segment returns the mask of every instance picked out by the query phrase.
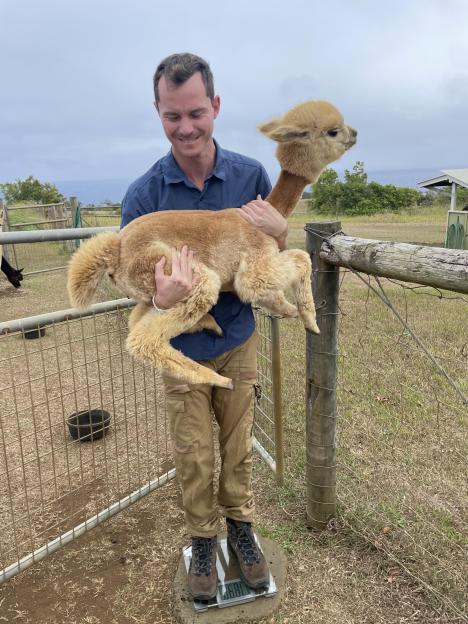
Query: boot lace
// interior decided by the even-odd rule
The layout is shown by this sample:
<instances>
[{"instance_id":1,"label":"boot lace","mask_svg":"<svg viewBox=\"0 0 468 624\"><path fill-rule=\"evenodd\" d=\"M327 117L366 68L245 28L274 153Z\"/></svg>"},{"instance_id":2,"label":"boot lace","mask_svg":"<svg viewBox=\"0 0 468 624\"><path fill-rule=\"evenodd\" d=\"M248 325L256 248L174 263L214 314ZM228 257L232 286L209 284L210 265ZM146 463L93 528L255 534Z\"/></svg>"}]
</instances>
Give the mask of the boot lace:
<instances>
[{"instance_id":1,"label":"boot lace","mask_svg":"<svg viewBox=\"0 0 468 624\"><path fill-rule=\"evenodd\" d=\"M192 556L195 574L198 576L204 575L208 576L211 574L212 560L212 553L214 545L214 538L207 538L197 537L192 539Z\"/></svg>"},{"instance_id":2,"label":"boot lace","mask_svg":"<svg viewBox=\"0 0 468 624\"><path fill-rule=\"evenodd\" d=\"M235 542L245 563L250 566L260 562L259 552L251 526L249 523L243 523L238 526L232 527L234 528L233 535Z\"/></svg>"}]
</instances>

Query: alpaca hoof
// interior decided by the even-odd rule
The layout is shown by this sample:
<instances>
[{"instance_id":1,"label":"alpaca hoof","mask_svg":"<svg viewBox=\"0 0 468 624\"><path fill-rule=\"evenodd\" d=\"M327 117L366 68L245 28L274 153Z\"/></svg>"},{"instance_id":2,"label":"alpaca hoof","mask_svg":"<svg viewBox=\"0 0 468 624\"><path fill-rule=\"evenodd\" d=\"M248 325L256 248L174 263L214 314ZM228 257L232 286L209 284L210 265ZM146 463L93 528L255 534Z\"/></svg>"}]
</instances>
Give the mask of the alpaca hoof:
<instances>
[{"instance_id":1,"label":"alpaca hoof","mask_svg":"<svg viewBox=\"0 0 468 624\"><path fill-rule=\"evenodd\" d=\"M215 326L217 327L213 327L207 328L207 332L208 331L213 334L221 337L222 335L223 337L223 332L220 326L218 325Z\"/></svg>"},{"instance_id":2,"label":"alpaca hoof","mask_svg":"<svg viewBox=\"0 0 468 624\"><path fill-rule=\"evenodd\" d=\"M218 376L218 378L214 383L213 385L223 388L232 390L234 389L234 385L233 381L229 378Z\"/></svg>"},{"instance_id":3,"label":"alpaca hoof","mask_svg":"<svg viewBox=\"0 0 468 624\"><path fill-rule=\"evenodd\" d=\"M315 323L311 323L307 325L306 324L306 329L307 329L315 334L320 334L320 329L319 329L317 324Z\"/></svg>"}]
</instances>

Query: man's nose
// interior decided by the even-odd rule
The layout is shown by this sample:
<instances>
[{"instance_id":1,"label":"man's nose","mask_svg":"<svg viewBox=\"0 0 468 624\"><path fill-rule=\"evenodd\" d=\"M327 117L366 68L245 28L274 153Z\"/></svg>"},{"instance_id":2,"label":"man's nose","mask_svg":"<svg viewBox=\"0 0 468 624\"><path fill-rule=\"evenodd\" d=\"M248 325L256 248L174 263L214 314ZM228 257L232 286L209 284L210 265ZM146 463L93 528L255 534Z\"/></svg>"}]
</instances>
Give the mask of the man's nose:
<instances>
[{"instance_id":1,"label":"man's nose","mask_svg":"<svg viewBox=\"0 0 468 624\"><path fill-rule=\"evenodd\" d=\"M187 118L182 118L180 122L179 129L179 133L185 135L189 135L191 134L193 129L193 125L191 120Z\"/></svg>"}]
</instances>

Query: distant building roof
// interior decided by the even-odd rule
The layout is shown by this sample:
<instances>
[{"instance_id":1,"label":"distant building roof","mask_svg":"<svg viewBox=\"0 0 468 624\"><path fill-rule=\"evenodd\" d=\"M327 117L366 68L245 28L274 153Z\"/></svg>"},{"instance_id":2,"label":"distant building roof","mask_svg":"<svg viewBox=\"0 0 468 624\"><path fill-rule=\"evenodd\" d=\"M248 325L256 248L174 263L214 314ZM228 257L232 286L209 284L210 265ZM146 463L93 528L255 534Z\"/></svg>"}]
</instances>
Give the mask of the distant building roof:
<instances>
[{"instance_id":1,"label":"distant building roof","mask_svg":"<svg viewBox=\"0 0 468 624\"><path fill-rule=\"evenodd\" d=\"M461 169L450 169L441 171L442 175L434 178L419 182L418 183L419 187L429 188L441 186L451 186L453 182L463 187L468 188L468 168L463 168Z\"/></svg>"}]
</instances>

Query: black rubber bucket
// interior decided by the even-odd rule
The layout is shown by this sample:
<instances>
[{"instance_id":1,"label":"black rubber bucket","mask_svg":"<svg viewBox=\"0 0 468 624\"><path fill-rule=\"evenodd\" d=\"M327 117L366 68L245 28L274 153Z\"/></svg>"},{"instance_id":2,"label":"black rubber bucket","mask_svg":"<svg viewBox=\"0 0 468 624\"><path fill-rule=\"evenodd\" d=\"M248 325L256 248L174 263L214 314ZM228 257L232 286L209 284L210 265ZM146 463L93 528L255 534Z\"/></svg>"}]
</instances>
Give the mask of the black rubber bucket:
<instances>
[{"instance_id":1,"label":"black rubber bucket","mask_svg":"<svg viewBox=\"0 0 468 624\"><path fill-rule=\"evenodd\" d=\"M109 412L99 409L85 410L73 414L67 419L69 431L72 438L82 442L99 440L107 433L110 425L111 417Z\"/></svg>"},{"instance_id":2,"label":"black rubber bucket","mask_svg":"<svg viewBox=\"0 0 468 624\"><path fill-rule=\"evenodd\" d=\"M24 331L23 332L25 339L36 339L44 336L46 332L46 330L44 327L40 327L40 328Z\"/></svg>"}]
</instances>

